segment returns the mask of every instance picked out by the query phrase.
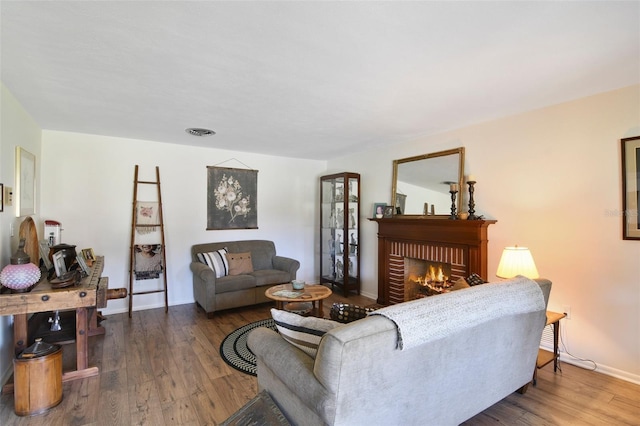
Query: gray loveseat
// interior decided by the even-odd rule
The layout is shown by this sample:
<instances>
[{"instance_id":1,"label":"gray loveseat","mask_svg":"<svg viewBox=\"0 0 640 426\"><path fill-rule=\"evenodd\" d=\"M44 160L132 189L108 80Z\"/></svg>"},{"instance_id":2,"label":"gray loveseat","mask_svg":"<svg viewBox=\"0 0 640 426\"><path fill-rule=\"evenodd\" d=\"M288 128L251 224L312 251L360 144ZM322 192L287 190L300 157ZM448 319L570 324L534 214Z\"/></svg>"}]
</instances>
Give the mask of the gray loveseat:
<instances>
[{"instance_id":1,"label":"gray loveseat","mask_svg":"<svg viewBox=\"0 0 640 426\"><path fill-rule=\"evenodd\" d=\"M259 388L267 391L293 425L458 425L517 390L524 392L532 379L542 332L551 282L544 279L534 281L520 277L505 282L485 284L441 295L395 305L376 311L365 318L333 328L322 337L315 360L268 328L257 328L250 333L248 344L256 356ZM393 309L409 312L410 326L406 326L402 317L395 318ZM401 335L402 349L398 348Z\"/></svg>"},{"instance_id":2,"label":"gray loveseat","mask_svg":"<svg viewBox=\"0 0 640 426\"><path fill-rule=\"evenodd\" d=\"M295 279L300 264L297 260L277 255L274 242L266 240L247 240L241 241L218 242L192 245L191 251L192 260L190 267L193 274L193 292L196 303L205 310L209 318L217 311L261 303L270 301L264 294L266 289L274 285L290 282ZM208 253L225 248L231 253L251 253L253 272L239 275L228 275L217 278L214 271L198 259L198 253Z\"/></svg>"}]
</instances>

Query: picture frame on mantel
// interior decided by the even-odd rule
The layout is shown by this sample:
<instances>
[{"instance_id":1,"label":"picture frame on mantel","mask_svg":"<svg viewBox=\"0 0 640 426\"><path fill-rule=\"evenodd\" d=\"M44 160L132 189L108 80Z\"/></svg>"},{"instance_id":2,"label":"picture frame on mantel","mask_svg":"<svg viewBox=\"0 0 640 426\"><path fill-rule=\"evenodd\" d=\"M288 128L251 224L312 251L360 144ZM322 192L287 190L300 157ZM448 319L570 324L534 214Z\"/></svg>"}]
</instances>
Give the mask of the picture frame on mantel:
<instances>
[{"instance_id":1,"label":"picture frame on mantel","mask_svg":"<svg viewBox=\"0 0 640 426\"><path fill-rule=\"evenodd\" d=\"M383 217L386 218L392 218L394 214L394 206L385 206L384 211Z\"/></svg>"},{"instance_id":2,"label":"picture frame on mantel","mask_svg":"<svg viewBox=\"0 0 640 426\"><path fill-rule=\"evenodd\" d=\"M640 240L640 217L638 208L640 204L640 170L638 169L640 162L640 136L621 139L622 173L622 203L623 240Z\"/></svg>"},{"instance_id":3,"label":"picture frame on mantel","mask_svg":"<svg viewBox=\"0 0 640 426\"><path fill-rule=\"evenodd\" d=\"M35 155L18 146L16 149L16 165L15 169L16 173L15 180L16 178L16 216L21 217L35 214L35 195L36 188L35 183L36 161Z\"/></svg>"},{"instance_id":4,"label":"picture frame on mantel","mask_svg":"<svg viewBox=\"0 0 640 426\"><path fill-rule=\"evenodd\" d=\"M384 212L385 208L388 205L385 203L374 203L372 217L375 218L381 218L384 216Z\"/></svg>"}]
</instances>

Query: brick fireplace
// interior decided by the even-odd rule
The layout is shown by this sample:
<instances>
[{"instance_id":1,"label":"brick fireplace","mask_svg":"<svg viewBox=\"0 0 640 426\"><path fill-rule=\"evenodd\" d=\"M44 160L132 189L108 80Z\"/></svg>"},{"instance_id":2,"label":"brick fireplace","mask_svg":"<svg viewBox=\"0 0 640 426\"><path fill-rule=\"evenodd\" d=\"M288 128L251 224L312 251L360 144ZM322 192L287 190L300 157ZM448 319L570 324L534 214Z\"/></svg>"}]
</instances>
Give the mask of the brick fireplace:
<instances>
[{"instance_id":1,"label":"brick fireplace","mask_svg":"<svg viewBox=\"0 0 640 426\"><path fill-rule=\"evenodd\" d=\"M454 281L459 278L475 273L479 274L483 279L487 280L487 264L488 226L497 222L493 220L450 220L443 218L397 217L398 218L370 219L378 223L378 303L384 305L396 304L407 300L405 285L409 269L408 265L413 259L446 264L450 271L450 279Z\"/></svg>"}]
</instances>

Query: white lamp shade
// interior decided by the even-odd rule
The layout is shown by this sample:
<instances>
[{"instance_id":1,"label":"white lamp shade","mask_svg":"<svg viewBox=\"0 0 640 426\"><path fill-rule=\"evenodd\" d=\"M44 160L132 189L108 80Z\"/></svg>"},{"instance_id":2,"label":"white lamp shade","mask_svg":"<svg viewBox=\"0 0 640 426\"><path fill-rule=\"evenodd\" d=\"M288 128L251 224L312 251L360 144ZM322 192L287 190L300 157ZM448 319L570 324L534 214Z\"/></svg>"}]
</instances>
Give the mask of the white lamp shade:
<instances>
[{"instance_id":1,"label":"white lamp shade","mask_svg":"<svg viewBox=\"0 0 640 426\"><path fill-rule=\"evenodd\" d=\"M527 247L506 247L503 252L496 274L497 277L504 278L512 278L518 275L521 275L531 279L539 278L539 275L531 253Z\"/></svg>"}]
</instances>

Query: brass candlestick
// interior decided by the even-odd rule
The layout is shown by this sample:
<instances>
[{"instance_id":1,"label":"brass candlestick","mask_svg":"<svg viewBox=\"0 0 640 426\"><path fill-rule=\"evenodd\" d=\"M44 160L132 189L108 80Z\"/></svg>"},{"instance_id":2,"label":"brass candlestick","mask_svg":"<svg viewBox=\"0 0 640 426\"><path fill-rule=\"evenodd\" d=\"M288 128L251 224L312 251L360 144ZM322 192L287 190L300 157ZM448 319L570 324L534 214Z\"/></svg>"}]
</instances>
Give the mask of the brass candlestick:
<instances>
[{"instance_id":1,"label":"brass candlestick","mask_svg":"<svg viewBox=\"0 0 640 426\"><path fill-rule=\"evenodd\" d=\"M474 186L476 182L477 181L473 180L471 181L467 181L467 183L469 187L469 213L468 220L474 220L478 218L475 214L475 209L474 211L475 206L474 197Z\"/></svg>"},{"instance_id":2,"label":"brass candlestick","mask_svg":"<svg viewBox=\"0 0 640 426\"><path fill-rule=\"evenodd\" d=\"M450 190L452 204L451 205L451 214L448 218L452 220L456 220L458 219L456 213L456 195L458 191Z\"/></svg>"}]
</instances>

